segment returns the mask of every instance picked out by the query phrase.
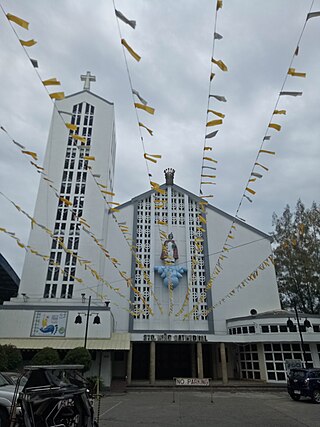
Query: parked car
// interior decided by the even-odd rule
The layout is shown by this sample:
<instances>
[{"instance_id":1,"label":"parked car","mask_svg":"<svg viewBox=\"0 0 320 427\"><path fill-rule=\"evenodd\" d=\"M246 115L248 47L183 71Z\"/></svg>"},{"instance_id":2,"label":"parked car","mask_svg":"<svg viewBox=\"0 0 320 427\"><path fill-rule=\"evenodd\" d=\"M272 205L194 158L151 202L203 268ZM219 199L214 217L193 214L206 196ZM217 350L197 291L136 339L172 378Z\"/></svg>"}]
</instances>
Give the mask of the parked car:
<instances>
[{"instance_id":1,"label":"parked car","mask_svg":"<svg viewBox=\"0 0 320 427\"><path fill-rule=\"evenodd\" d=\"M13 405L14 401L18 394L22 389L22 387L19 387L8 382L3 375L0 374L0 427L8 427L9 423L11 407Z\"/></svg>"},{"instance_id":2,"label":"parked car","mask_svg":"<svg viewBox=\"0 0 320 427\"><path fill-rule=\"evenodd\" d=\"M26 366L24 369L28 378L25 386L19 394L17 403L20 410L16 418L15 427L67 426L78 427L98 427L97 423L94 419L93 407L88 393L86 380L82 376L83 365L51 365L47 366Z\"/></svg>"},{"instance_id":3,"label":"parked car","mask_svg":"<svg viewBox=\"0 0 320 427\"><path fill-rule=\"evenodd\" d=\"M289 394L292 399L296 401L300 400L301 396L306 397L310 397L314 403L320 403L320 369L312 368L308 369L298 368L294 368L289 371L288 379L287 384L287 389Z\"/></svg>"},{"instance_id":4,"label":"parked car","mask_svg":"<svg viewBox=\"0 0 320 427\"><path fill-rule=\"evenodd\" d=\"M23 387L26 383L27 381L27 377L24 375L18 372L1 372L2 376L11 384L16 385L19 381L19 385Z\"/></svg>"}]
</instances>

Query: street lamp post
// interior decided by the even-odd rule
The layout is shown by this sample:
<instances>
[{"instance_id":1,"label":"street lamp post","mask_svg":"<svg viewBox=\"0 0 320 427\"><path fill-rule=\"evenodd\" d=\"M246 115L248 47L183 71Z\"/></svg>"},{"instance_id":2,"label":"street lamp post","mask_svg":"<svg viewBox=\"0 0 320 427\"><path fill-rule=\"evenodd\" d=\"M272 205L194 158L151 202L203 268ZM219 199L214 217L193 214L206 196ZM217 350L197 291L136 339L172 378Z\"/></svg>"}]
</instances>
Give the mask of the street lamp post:
<instances>
[{"instance_id":1,"label":"street lamp post","mask_svg":"<svg viewBox=\"0 0 320 427\"><path fill-rule=\"evenodd\" d=\"M88 301L87 312L85 313L78 313L78 314L75 319L75 323L77 324L81 324L82 323L82 319L81 314L85 315L86 317L85 337L84 338L84 348L88 347L87 346L87 342L89 323L89 318L91 315L92 314L96 314L95 318L94 316L93 324L100 324L101 322L100 318L98 313L90 313L91 309L91 296L90 294ZM82 302L85 302L85 297L83 293L82 296Z\"/></svg>"},{"instance_id":2,"label":"street lamp post","mask_svg":"<svg viewBox=\"0 0 320 427\"><path fill-rule=\"evenodd\" d=\"M294 305L294 309L296 317L298 329L299 332L301 345L302 349L305 368L307 367L307 361L305 345L303 338L302 331L301 327L300 320L297 309L296 301L294 299L293 303ZM306 318L304 321L304 327L307 328L311 327L310 321ZM288 325L289 329L293 327L294 325L293 321L289 318L287 322L287 327Z\"/></svg>"},{"instance_id":3,"label":"street lamp post","mask_svg":"<svg viewBox=\"0 0 320 427\"><path fill-rule=\"evenodd\" d=\"M88 333L89 319L90 312L91 300L91 296L90 294L88 302L87 315L86 322L85 335L84 344L84 348L86 348L87 344L87 337Z\"/></svg>"}]
</instances>

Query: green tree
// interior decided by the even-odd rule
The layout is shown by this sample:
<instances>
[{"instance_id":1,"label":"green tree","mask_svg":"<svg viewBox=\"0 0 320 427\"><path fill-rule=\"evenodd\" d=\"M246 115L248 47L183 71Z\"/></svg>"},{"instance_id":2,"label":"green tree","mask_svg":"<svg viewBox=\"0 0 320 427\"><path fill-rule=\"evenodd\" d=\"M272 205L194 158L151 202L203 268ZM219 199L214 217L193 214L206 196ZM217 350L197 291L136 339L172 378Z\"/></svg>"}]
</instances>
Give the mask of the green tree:
<instances>
[{"instance_id":1,"label":"green tree","mask_svg":"<svg viewBox=\"0 0 320 427\"><path fill-rule=\"evenodd\" d=\"M284 308L293 308L295 301L299 310L306 313L316 314L320 312L320 209L314 201L310 209L306 208L299 198L294 212L291 211L288 204L280 218L274 212L273 217L274 234L273 232L275 251L275 265L281 302Z\"/></svg>"},{"instance_id":2,"label":"green tree","mask_svg":"<svg viewBox=\"0 0 320 427\"><path fill-rule=\"evenodd\" d=\"M71 364L84 365L84 372L89 370L91 365L92 359L89 351L86 349L82 347L78 347L68 351L63 361L63 363L67 364Z\"/></svg>"},{"instance_id":3,"label":"green tree","mask_svg":"<svg viewBox=\"0 0 320 427\"><path fill-rule=\"evenodd\" d=\"M56 365L60 363L60 358L57 350L50 347L45 347L37 353L35 355L32 360L32 364L37 365Z\"/></svg>"},{"instance_id":4,"label":"green tree","mask_svg":"<svg viewBox=\"0 0 320 427\"><path fill-rule=\"evenodd\" d=\"M22 363L22 355L20 349L13 345L4 345L3 348L5 353L7 357L7 368L9 371L19 369Z\"/></svg>"},{"instance_id":5,"label":"green tree","mask_svg":"<svg viewBox=\"0 0 320 427\"><path fill-rule=\"evenodd\" d=\"M4 347L5 346L0 346L0 371L6 371L7 369L7 362L8 362L6 353Z\"/></svg>"}]
</instances>

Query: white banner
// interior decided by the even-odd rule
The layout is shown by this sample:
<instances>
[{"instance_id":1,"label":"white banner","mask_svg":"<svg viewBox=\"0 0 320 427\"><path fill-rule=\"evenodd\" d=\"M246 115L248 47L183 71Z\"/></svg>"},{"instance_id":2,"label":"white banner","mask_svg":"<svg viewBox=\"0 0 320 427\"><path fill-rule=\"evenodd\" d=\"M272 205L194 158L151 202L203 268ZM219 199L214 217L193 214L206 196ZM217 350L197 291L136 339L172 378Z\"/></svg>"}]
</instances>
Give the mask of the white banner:
<instances>
[{"instance_id":1,"label":"white banner","mask_svg":"<svg viewBox=\"0 0 320 427\"><path fill-rule=\"evenodd\" d=\"M175 384L178 386L209 386L210 384L210 379L208 378L198 379L200 378L175 378Z\"/></svg>"}]
</instances>

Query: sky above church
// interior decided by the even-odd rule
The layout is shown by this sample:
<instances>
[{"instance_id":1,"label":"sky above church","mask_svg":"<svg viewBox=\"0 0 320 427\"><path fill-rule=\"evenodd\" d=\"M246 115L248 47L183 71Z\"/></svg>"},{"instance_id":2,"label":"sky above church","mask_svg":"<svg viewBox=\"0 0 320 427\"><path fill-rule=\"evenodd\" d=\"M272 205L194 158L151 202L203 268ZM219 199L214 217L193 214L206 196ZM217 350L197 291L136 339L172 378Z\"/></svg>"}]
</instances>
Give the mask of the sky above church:
<instances>
[{"instance_id":1,"label":"sky above church","mask_svg":"<svg viewBox=\"0 0 320 427\"><path fill-rule=\"evenodd\" d=\"M309 207L313 200L319 202L320 106L320 17L309 19L299 43L299 51L292 64L296 71L306 73L306 78L288 76L284 89L282 86L312 2L305 0L225 0L218 14L216 31L224 37L215 41L214 57L223 61L229 67L226 73L214 67L215 76L211 85L211 93L226 97L226 103L211 99L209 107L225 114L223 125L206 129L209 87L216 0L116 0L116 8L137 24L135 30L119 20L122 36L141 57L140 63L127 54L128 65L133 86L155 110L154 116L139 110L139 119L155 133L151 138L142 128L146 152L163 155L157 164L150 163L152 181L164 183L163 170L169 166L176 170L175 183L198 195L205 134L219 129L218 135L207 142L214 150L205 153L218 160L215 184L203 188L204 194L215 194L210 203L232 215L236 212L276 103L280 90L304 92L300 97L282 96L277 108L286 111L286 115L274 115L271 122L281 124L281 132L271 128L267 133L272 138L262 147L277 154L258 158L269 170L254 186L253 204L244 199L238 215L248 223L268 233L272 231L272 213L281 214L286 204L294 207L299 197ZM37 45L27 48L31 57L39 62L38 72L43 80L56 76L66 96L83 89L80 75L89 71L96 76L96 82L91 84L91 91L115 104L117 151L115 183L116 201L122 203L150 188L129 81L112 1L69 0L65 1L34 0L30 2L11 0L0 3L5 10L30 22L29 30L14 26L21 39L36 39ZM53 105L2 11L0 17L0 72L1 80L0 123L16 141L38 154L40 165L44 157ZM39 175L4 132L0 132L0 191L32 215L38 189ZM30 228L30 222L1 197L0 212L0 226L14 233L27 244ZM18 247L15 241L0 233L0 251L20 276L24 258L24 250ZM311 11L320 11L320 0L314 0Z\"/></svg>"}]
</instances>

